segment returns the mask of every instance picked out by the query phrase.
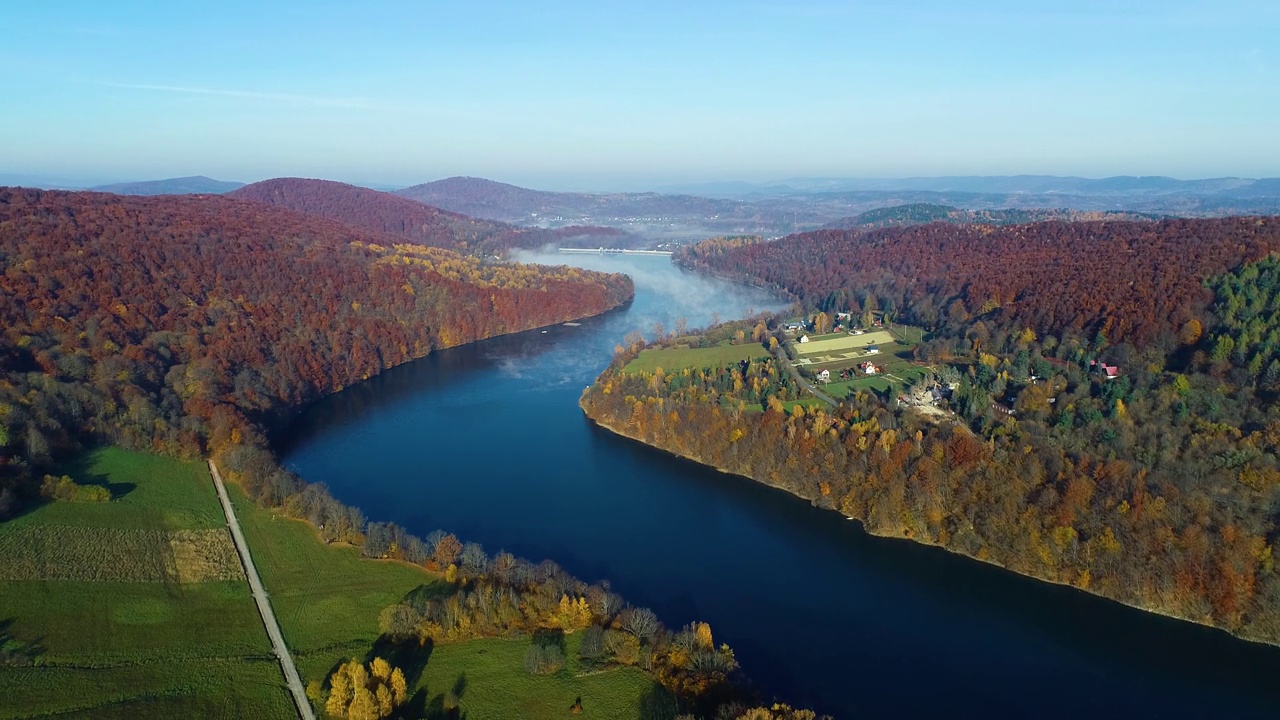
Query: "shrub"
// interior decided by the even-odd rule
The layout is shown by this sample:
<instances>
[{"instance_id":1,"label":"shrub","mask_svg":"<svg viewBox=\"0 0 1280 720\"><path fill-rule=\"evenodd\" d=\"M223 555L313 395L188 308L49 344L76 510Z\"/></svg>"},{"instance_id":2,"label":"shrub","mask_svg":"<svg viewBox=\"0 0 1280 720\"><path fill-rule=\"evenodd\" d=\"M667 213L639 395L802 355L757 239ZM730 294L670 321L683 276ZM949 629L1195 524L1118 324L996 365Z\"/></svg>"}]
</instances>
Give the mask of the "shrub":
<instances>
[{"instance_id":1,"label":"shrub","mask_svg":"<svg viewBox=\"0 0 1280 720\"><path fill-rule=\"evenodd\" d=\"M80 485L76 483L68 476L57 477L50 475L45 475L41 487L41 494L47 499L66 502L104 503L111 501L111 492L104 487L93 485Z\"/></svg>"},{"instance_id":2,"label":"shrub","mask_svg":"<svg viewBox=\"0 0 1280 720\"><path fill-rule=\"evenodd\" d=\"M563 650L556 644L541 644L535 641L529 648L525 657L525 670L531 674L538 675L552 675L565 667L565 658Z\"/></svg>"}]
</instances>

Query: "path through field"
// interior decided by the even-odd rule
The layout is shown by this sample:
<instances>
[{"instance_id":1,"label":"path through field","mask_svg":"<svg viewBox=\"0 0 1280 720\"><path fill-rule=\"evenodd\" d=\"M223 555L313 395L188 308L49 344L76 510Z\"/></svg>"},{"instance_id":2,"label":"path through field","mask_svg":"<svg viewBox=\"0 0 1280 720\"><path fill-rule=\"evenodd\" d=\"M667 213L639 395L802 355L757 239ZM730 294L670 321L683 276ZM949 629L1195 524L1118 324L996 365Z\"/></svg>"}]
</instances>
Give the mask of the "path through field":
<instances>
[{"instance_id":1,"label":"path through field","mask_svg":"<svg viewBox=\"0 0 1280 720\"><path fill-rule=\"evenodd\" d=\"M279 626L251 557L244 537L227 494L220 474L214 462L209 459L209 467L229 526L255 600L272 644L274 653L280 662L286 680L302 720L316 720L297 669L285 643Z\"/></svg>"}]
</instances>

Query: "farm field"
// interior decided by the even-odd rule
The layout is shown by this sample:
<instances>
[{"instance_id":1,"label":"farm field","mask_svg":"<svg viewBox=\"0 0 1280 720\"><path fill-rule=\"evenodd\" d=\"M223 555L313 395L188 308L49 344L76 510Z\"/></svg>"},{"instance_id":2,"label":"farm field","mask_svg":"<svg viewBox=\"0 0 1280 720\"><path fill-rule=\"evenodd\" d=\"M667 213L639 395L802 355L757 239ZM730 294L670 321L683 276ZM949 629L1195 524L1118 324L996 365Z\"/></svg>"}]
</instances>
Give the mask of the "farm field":
<instances>
[{"instance_id":1,"label":"farm field","mask_svg":"<svg viewBox=\"0 0 1280 720\"><path fill-rule=\"evenodd\" d=\"M760 343L747 343L740 345L732 345L727 343L707 348L680 348L646 349L624 367L623 371L629 373L652 372L658 368L668 371L675 369L690 368L708 368L722 366L750 358L768 357L769 353Z\"/></svg>"},{"instance_id":2,"label":"farm field","mask_svg":"<svg viewBox=\"0 0 1280 720\"><path fill-rule=\"evenodd\" d=\"M230 579L217 543L191 541L227 533L204 465L109 448L87 453L63 470L79 482L107 485L117 496L109 503L52 503L0 525L0 550L9 561L0 567L0 646L7 660L0 665L0 719L37 717L130 718L216 717L293 719L296 715L237 561ZM228 489L283 630L305 681L322 680L343 660L370 656L378 640L378 614L409 593L448 589L437 575L404 563L365 559L353 547L324 544L310 526L256 507L232 484ZM460 698L461 714L472 717L559 718L581 696L588 717L634 717L644 708L668 708L669 696L645 673L635 667L581 675L576 656L580 635L566 636L567 668L550 676L529 676L522 667L530 639L486 639L426 648L392 660L406 669L411 685L411 710L431 718L458 717L445 712L446 691Z\"/></svg>"},{"instance_id":3,"label":"farm field","mask_svg":"<svg viewBox=\"0 0 1280 720\"><path fill-rule=\"evenodd\" d=\"M114 495L109 503L49 503L0 525L0 550L6 561L0 569L0 645L18 660L0 664L0 719L55 715L62 717L207 717L288 718L296 716L235 555L209 479L201 464L108 448L87 453L62 469L80 483L105 485Z\"/></svg>"},{"instance_id":4,"label":"farm field","mask_svg":"<svg viewBox=\"0 0 1280 720\"><path fill-rule=\"evenodd\" d=\"M850 353L855 354L862 354L863 348L873 345L882 345L895 342L895 338L889 331L879 330L865 333L861 335L853 335L845 333L833 334L811 337L809 342L803 343L796 342L795 347L802 356L842 356Z\"/></svg>"},{"instance_id":5,"label":"farm field","mask_svg":"<svg viewBox=\"0 0 1280 720\"><path fill-rule=\"evenodd\" d=\"M825 369L830 371L833 381L821 387L824 392L836 398L844 398L856 391L869 389L881 392L894 388L901 389L929 372L928 368L915 363L913 353L919 330L913 327L901 326L892 330L877 330L860 335L834 334L819 336L807 343L791 343L801 357L794 363L815 373ZM840 372L869 361L875 363L883 372L870 376L859 374L849 379L840 379ZM862 348L872 344L877 345L879 352L867 355ZM819 351L812 352L815 345ZM910 337L910 342L901 338Z\"/></svg>"},{"instance_id":6,"label":"farm field","mask_svg":"<svg viewBox=\"0 0 1280 720\"><path fill-rule=\"evenodd\" d=\"M252 504L233 484L227 487L281 626L305 682L324 679L338 663L354 657L363 660L371 654L379 638L378 616L384 608L415 592L447 592L447 587L439 575L405 563L362 558L355 547L324 544L308 524L279 517ZM577 677L576 652L579 636L566 636L567 668L551 676L531 676L522 669L530 639L484 639L424 648L407 656L386 658L404 670L410 686L410 710L421 709L424 716L444 718L445 692L459 688L461 714L476 718L558 718L568 715L568 707L581 695L587 717L636 717L643 702L655 703L667 696L646 673L634 667Z\"/></svg>"}]
</instances>

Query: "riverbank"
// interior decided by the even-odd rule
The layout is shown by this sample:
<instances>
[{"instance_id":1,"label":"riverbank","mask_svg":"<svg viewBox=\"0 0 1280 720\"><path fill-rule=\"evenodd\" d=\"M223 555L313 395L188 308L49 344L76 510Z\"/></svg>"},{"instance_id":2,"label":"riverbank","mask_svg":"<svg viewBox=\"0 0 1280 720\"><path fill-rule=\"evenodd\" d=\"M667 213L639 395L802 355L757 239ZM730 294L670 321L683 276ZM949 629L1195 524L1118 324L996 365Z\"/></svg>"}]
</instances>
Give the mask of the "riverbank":
<instances>
[{"instance_id":1,"label":"riverbank","mask_svg":"<svg viewBox=\"0 0 1280 720\"><path fill-rule=\"evenodd\" d=\"M843 513L831 506L831 501L817 494L805 495L785 486L708 459L700 453L690 450L687 444L681 447L656 442L600 411L588 399L595 386L585 389L578 404L586 417L596 425L615 434L668 454L703 465L724 474L742 478L782 491L822 509L837 513L849 520L857 521L864 532L875 537L897 540L906 540L918 544L937 548L1038 581L1069 588L1112 602L1151 614L1197 625L1219 631L1235 639L1270 647L1280 647L1280 643L1271 638L1254 636L1237 632L1208 621L1147 604L1131 601L1078 584L1018 570L994 558L986 551L972 552L955 544L942 542L893 527L868 523L866 518ZM674 416L676 410L668 408Z\"/></svg>"}]
</instances>

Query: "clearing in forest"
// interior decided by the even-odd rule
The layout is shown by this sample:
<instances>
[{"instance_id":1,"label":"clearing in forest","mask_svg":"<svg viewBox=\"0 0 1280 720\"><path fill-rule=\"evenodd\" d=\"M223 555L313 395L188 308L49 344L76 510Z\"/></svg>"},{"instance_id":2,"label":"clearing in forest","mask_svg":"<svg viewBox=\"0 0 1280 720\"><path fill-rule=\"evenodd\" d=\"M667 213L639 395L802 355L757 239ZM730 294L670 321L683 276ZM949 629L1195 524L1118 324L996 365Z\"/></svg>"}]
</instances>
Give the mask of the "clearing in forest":
<instances>
[{"instance_id":1,"label":"clearing in forest","mask_svg":"<svg viewBox=\"0 0 1280 720\"><path fill-rule=\"evenodd\" d=\"M823 339L812 339L806 343L795 342L794 346L799 353L804 356L817 356L821 355L840 356L852 352L858 355L863 354L868 346L877 345L884 345L895 342L894 336L886 330L879 330L857 335L847 334L823 336Z\"/></svg>"},{"instance_id":2,"label":"clearing in forest","mask_svg":"<svg viewBox=\"0 0 1280 720\"><path fill-rule=\"evenodd\" d=\"M675 347L667 348L652 348L644 350L634 359L623 368L623 372L629 373L652 372L659 368L665 371L687 368L706 368L723 367L750 358L768 357L769 353L760 343L748 342L736 346L726 342L706 348Z\"/></svg>"}]
</instances>

